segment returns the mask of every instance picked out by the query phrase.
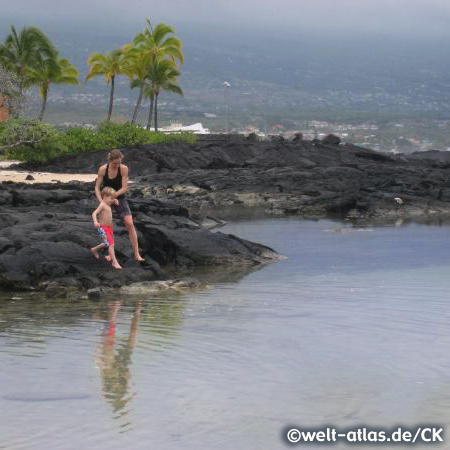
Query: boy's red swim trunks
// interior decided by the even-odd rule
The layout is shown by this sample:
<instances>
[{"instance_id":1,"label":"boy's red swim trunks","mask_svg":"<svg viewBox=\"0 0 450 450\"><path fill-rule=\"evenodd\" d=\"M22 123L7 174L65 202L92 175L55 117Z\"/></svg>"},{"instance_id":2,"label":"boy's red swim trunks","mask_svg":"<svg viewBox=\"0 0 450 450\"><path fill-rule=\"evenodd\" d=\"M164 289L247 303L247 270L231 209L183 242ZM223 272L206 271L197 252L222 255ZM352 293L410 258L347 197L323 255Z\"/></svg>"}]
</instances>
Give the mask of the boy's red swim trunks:
<instances>
[{"instance_id":1,"label":"boy's red swim trunks","mask_svg":"<svg viewBox=\"0 0 450 450\"><path fill-rule=\"evenodd\" d=\"M98 227L98 234L100 235L102 242L106 244L107 246L108 247L114 245L114 240L113 229L111 226L105 225L100 225L100 227Z\"/></svg>"}]
</instances>

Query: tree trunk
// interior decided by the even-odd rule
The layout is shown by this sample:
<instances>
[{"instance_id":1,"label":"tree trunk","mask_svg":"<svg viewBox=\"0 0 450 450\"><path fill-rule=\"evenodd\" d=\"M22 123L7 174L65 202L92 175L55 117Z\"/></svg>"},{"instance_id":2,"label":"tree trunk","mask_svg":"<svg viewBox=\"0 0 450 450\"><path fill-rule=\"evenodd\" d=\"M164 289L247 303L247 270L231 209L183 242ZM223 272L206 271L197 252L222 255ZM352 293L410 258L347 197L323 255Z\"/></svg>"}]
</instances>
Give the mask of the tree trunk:
<instances>
[{"instance_id":1,"label":"tree trunk","mask_svg":"<svg viewBox=\"0 0 450 450\"><path fill-rule=\"evenodd\" d=\"M160 94L156 93L155 96L155 103L154 107L155 113L155 132L158 132L158 95Z\"/></svg>"},{"instance_id":2,"label":"tree trunk","mask_svg":"<svg viewBox=\"0 0 450 450\"><path fill-rule=\"evenodd\" d=\"M111 86L110 97L109 108L108 113L107 122L110 122L112 114L113 106L114 93L115 83L115 77L114 74L111 78Z\"/></svg>"},{"instance_id":3,"label":"tree trunk","mask_svg":"<svg viewBox=\"0 0 450 450\"><path fill-rule=\"evenodd\" d=\"M41 110L38 120L41 122L42 122L46 109L47 101L47 93L46 91L43 95L42 107Z\"/></svg>"},{"instance_id":4,"label":"tree trunk","mask_svg":"<svg viewBox=\"0 0 450 450\"><path fill-rule=\"evenodd\" d=\"M25 70L24 66L22 66L18 75L19 77L19 86L18 98L21 99L23 98L23 95L25 88L24 76ZM16 108L18 109L11 107L9 113L10 111L10 116L14 118L19 118L20 112L20 107ZM20 99L19 102L20 104Z\"/></svg>"},{"instance_id":5,"label":"tree trunk","mask_svg":"<svg viewBox=\"0 0 450 450\"><path fill-rule=\"evenodd\" d=\"M140 90L138 98L135 109L133 115L132 120L132 124L135 124L137 119L138 114L142 100L144 88L144 83L143 83L140 88Z\"/></svg>"},{"instance_id":6,"label":"tree trunk","mask_svg":"<svg viewBox=\"0 0 450 450\"><path fill-rule=\"evenodd\" d=\"M24 90L25 78L26 71L26 67L27 66L23 65L20 67L19 82L19 96L21 97L23 94Z\"/></svg>"},{"instance_id":7,"label":"tree trunk","mask_svg":"<svg viewBox=\"0 0 450 450\"><path fill-rule=\"evenodd\" d=\"M150 107L148 119L147 125L146 129L149 130L151 129L151 124L153 115L154 105L154 98L152 95L150 98Z\"/></svg>"}]
</instances>

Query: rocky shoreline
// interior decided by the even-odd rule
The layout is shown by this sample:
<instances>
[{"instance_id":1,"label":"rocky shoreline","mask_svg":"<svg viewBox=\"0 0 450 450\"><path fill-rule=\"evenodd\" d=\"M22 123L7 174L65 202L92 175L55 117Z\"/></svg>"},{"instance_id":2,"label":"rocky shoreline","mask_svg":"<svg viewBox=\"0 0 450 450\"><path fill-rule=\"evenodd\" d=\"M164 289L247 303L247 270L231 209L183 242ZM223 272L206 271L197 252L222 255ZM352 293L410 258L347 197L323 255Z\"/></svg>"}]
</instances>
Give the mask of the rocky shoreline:
<instances>
[{"instance_id":1,"label":"rocky shoreline","mask_svg":"<svg viewBox=\"0 0 450 450\"><path fill-rule=\"evenodd\" d=\"M270 248L218 232L212 232L208 228L221 223L193 215L184 207L173 203L135 197L132 192L129 198L133 212L140 243L147 262L140 264L133 260L126 230L121 224L115 227L116 252L123 269L119 271L110 268L106 261L97 261L89 250L98 240L90 215L95 207L92 183L36 184L1 183L0 188L0 287L9 290L57 290L55 285L77 289L90 289L104 286L116 288L133 283L173 278L173 273L200 267L217 267L221 266L250 267L276 260L279 256Z\"/></svg>"},{"instance_id":2,"label":"rocky shoreline","mask_svg":"<svg viewBox=\"0 0 450 450\"><path fill-rule=\"evenodd\" d=\"M391 218L395 217L416 218L450 213L450 152L431 151L404 155L387 154L346 144L338 144L338 140L331 144L318 141L290 141L254 142L250 140L231 138L227 140L200 140L196 145L180 144L146 146L124 150L125 160L130 168L135 194L147 198L173 201L193 211L214 211L226 219L227 212L240 207L261 209L270 215L294 215L317 218L332 216L351 218ZM106 158L107 150L65 158L43 166L20 165L22 170L40 170L51 172L93 173ZM395 198L402 198L402 204L397 203Z\"/></svg>"},{"instance_id":3,"label":"rocky shoreline","mask_svg":"<svg viewBox=\"0 0 450 450\"><path fill-rule=\"evenodd\" d=\"M307 218L339 217L353 220L422 219L450 214L450 155L445 152L428 152L406 156L386 154L336 142L303 141L287 142L282 140L263 142L232 138L225 140L200 140L196 145L174 144L124 149L124 162L129 166L132 180L129 196L142 249L148 259L142 266L132 260L126 230L119 225L116 229L117 254L125 269L118 273L90 256L89 247L97 242L90 215L95 206L92 183L27 184L4 182L0 185L0 287L8 289L53 289L55 284L68 287L90 289L100 286L118 287L155 280L169 279L174 272L200 267L240 266L250 267L276 260L280 256L272 249L209 229L219 226L237 210L256 211L272 215L295 215ZM106 158L107 150L71 156L43 165L20 164L17 168L21 170L57 173L95 173L98 167Z\"/></svg>"}]
</instances>

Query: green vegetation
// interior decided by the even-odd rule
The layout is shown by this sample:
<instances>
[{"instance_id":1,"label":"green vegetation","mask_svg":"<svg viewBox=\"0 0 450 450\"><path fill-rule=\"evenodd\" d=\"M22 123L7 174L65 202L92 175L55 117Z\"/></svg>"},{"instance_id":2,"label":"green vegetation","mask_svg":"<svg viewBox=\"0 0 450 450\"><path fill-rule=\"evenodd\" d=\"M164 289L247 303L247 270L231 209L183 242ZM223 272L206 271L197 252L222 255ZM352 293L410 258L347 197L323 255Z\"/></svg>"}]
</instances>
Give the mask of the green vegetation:
<instances>
[{"instance_id":1,"label":"green vegetation","mask_svg":"<svg viewBox=\"0 0 450 450\"><path fill-rule=\"evenodd\" d=\"M57 52L53 52L50 57L42 58L41 56L35 66L29 69L27 75L28 81L37 87L42 98L42 106L38 120L42 121L46 110L48 95L51 83L56 84L70 84L75 85L79 84L78 77L78 70L71 64L69 60L59 58Z\"/></svg>"},{"instance_id":2,"label":"green vegetation","mask_svg":"<svg viewBox=\"0 0 450 450\"><path fill-rule=\"evenodd\" d=\"M149 130L151 126L152 113L154 108L155 131L158 131L158 97L163 90L181 95L183 95L183 92L181 88L177 83L177 78L179 77L180 73L171 61L164 60L153 65L149 70L148 73L149 84L145 87L144 95L150 99L150 111L147 124L147 129Z\"/></svg>"},{"instance_id":3,"label":"green vegetation","mask_svg":"<svg viewBox=\"0 0 450 450\"><path fill-rule=\"evenodd\" d=\"M168 135L150 132L151 121L154 113L156 132L158 128L158 97L164 90L183 95L183 91L177 83L180 72L177 65L184 62L181 41L175 36L173 27L161 23L154 28L148 19L147 27L135 36L133 42L104 55L99 53L92 54L88 59L89 71L86 80L99 76L104 76L107 84L111 84L109 108L106 122L94 130L74 128L62 133L50 125L40 123L46 111L48 96L51 84L78 84L79 72L68 59L60 58L56 49L50 40L38 27L25 27L18 33L13 25L4 43L0 45L0 92L6 99L13 118L7 122L0 124L0 153L10 158L28 161L47 161L63 155L113 148L123 148L140 145L179 141L191 143L196 142L196 137L188 133ZM123 125L110 124L113 109L115 80L118 75L128 76L132 88L138 87L140 91L131 122ZM18 118L24 92L31 87L36 87L42 98L42 107L37 120ZM135 126L140 106L144 96L149 97L151 101L147 130ZM14 97L21 100L14 103Z\"/></svg>"},{"instance_id":4,"label":"green vegetation","mask_svg":"<svg viewBox=\"0 0 450 450\"><path fill-rule=\"evenodd\" d=\"M33 27L24 27L18 34L14 26L11 26L11 32L7 37L4 44L0 44L0 66L18 77L18 96L22 96L25 89L33 86L37 87L43 100L43 104L39 116L39 121L43 118L46 108L48 93L51 83L78 84L78 72L68 59L60 59L57 51L50 40L39 28ZM7 96L11 96L6 92L0 92ZM14 115L18 115L18 111L13 111Z\"/></svg>"},{"instance_id":5,"label":"green vegetation","mask_svg":"<svg viewBox=\"0 0 450 450\"><path fill-rule=\"evenodd\" d=\"M183 96L183 92L177 82L180 75L179 67L184 61L181 40L176 36L173 28L163 23L153 26L147 18L147 27L133 38L133 42L106 54L94 53L88 59L89 71L86 80L99 76L105 76L106 83L111 85L108 113L106 121L110 122L113 110L115 82L116 76L123 75L129 78L131 88L139 88L138 99L130 122L135 125L143 97L150 97L150 108L147 129L150 129L152 118L154 114L155 131L158 131L158 98L162 91L169 91ZM22 95L25 89L36 86L42 98L42 106L38 119L42 120L46 110L48 94L51 84L78 84L78 70L66 59L59 58L58 52L51 41L38 27L25 27L18 33L13 25L4 43L0 45L0 68L14 74L18 79L18 94ZM0 92L9 98L12 94L4 93L0 87Z\"/></svg>"},{"instance_id":6,"label":"green vegetation","mask_svg":"<svg viewBox=\"0 0 450 450\"><path fill-rule=\"evenodd\" d=\"M110 99L107 120L109 122L112 115L114 98L115 80L116 76L124 73L124 68L123 63L124 59L122 50L118 49L104 55L97 53L91 55L88 60L88 65L90 66L90 70L86 78L88 80L94 77L104 75L108 86L111 82Z\"/></svg>"},{"instance_id":7,"label":"green vegetation","mask_svg":"<svg viewBox=\"0 0 450 450\"><path fill-rule=\"evenodd\" d=\"M72 128L65 132L60 132L50 125L43 124L36 120L12 119L0 125L0 149L4 150L7 158L33 162L45 162L61 156L105 149L124 148L142 145L175 142L196 143L197 137L191 133L166 134L151 132L143 128L139 128L129 123L121 125L109 123L103 123L95 131L83 128Z\"/></svg>"},{"instance_id":8,"label":"green vegetation","mask_svg":"<svg viewBox=\"0 0 450 450\"><path fill-rule=\"evenodd\" d=\"M43 124L36 120L14 119L10 119L9 121L1 123L0 130L0 149L4 150L8 156L17 153L19 154L22 149L38 148L52 144L55 146L58 141L58 132L52 125Z\"/></svg>"},{"instance_id":9,"label":"green vegetation","mask_svg":"<svg viewBox=\"0 0 450 450\"><path fill-rule=\"evenodd\" d=\"M177 64L182 64L184 60L181 41L174 35L175 31L172 27L162 23L153 28L151 22L147 20L148 25L145 30L136 35L132 43L126 44L122 47L104 55L97 53L92 54L88 60L90 70L86 78L88 80L96 76L105 75L107 85L111 84L110 98L107 122L111 119L113 108L115 80L116 76L125 75L130 79L130 88L139 88L139 94L130 123L135 125L144 95L150 99L150 108L147 129L150 129L153 113L155 117L155 132L158 128L157 117L157 103L159 94L164 90L183 95L183 90L177 85L177 80L180 75Z\"/></svg>"},{"instance_id":10,"label":"green vegetation","mask_svg":"<svg viewBox=\"0 0 450 450\"><path fill-rule=\"evenodd\" d=\"M21 89L21 82L18 76L14 73L6 69L0 65L0 89L1 103L7 107L11 116L13 117L17 117L26 104L28 99Z\"/></svg>"},{"instance_id":11,"label":"green vegetation","mask_svg":"<svg viewBox=\"0 0 450 450\"><path fill-rule=\"evenodd\" d=\"M157 114L157 106L158 96L163 89L183 95L183 92L177 83L177 79L180 75L177 64L182 64L184 60L181 41L174 35L175 31L171 26L161 23L154 28L147 18L147 26L145 30L135 36L132 44L123 46L125 73L131 80L131 88L139 88L138 99L133 114L132 123L135 124L144 94L150 98L150 109L147 129L149 129L153 112L155 116L155 131L158 131Z\"/></svg>"},{"instance_id":12,"label":"green vegetation","mask_svg":"<svg viewBox=\"0 0 450 450\"><path fill-rule=\"evenodd\" d=\"M4 44L0 45L0 63L8 70L16 74L21 79L21 90L30 85L30 81L27 77L29 69L34 67L41 58L51 57L55 50L50 40L39 28L33 27L24 27L18 34L14 26L11 26L11 32L7 37Z\"/></svg>"}]
</instances>

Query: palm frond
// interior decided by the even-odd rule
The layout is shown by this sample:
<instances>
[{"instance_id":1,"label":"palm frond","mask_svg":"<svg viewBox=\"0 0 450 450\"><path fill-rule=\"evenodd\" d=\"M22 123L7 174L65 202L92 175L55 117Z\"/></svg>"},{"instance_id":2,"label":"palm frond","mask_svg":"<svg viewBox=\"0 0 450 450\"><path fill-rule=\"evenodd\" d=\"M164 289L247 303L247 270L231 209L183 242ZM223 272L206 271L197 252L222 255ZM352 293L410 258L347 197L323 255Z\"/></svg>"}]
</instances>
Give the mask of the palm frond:
<instances>
[{"instance_id":1,"label":"palm frond","mask_svg":"<svg viewBox=\"0 0 450 450\"><path fill-rule=\"evenodd\" d=\"M157 25L156 26L152 34L153 34L153 38L156 45L160 45L168 34L174 33L175 31L172 27L163 23L161 23Z\"/></svg>"}]
</instances>

